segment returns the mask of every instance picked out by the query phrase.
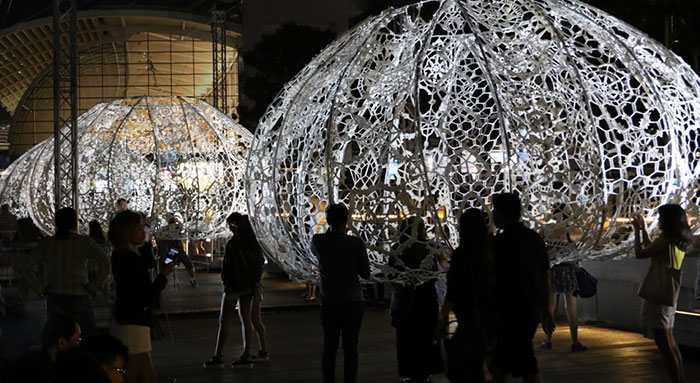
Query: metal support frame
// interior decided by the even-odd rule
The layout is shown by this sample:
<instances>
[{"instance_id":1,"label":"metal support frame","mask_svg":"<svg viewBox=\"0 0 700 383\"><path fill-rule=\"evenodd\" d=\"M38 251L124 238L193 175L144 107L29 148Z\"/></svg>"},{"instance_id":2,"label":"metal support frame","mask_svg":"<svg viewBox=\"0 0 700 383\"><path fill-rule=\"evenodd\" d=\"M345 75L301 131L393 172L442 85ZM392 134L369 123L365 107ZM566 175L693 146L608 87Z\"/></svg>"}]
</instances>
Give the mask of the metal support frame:
<instances>
[{"instance_id":1,"label":"metal support frame","mask_svg":"<svg viewBox=\"0 0 700 383\"><path fill-rule=\"evenodd\" d=\"M78 173L77 94L77 41L76 37L77 23L77 0L53 0L53 96L54 126L54 167L55 207L56 211L63 207L71 207L79 212L77 183Z\"/></svg>"},{"instance_id":2,"label":"metal support frame","mask_svg":"<svg viewBox=\"0 0 700 383\"><path fill-rule=\"evenodd\" d=\"M229 116L229 111L227 103L227 81L226 77L227 71L227 57L226 40L225 17L226 13L222 11L213 10L211 14L212 50L213 75L212 77L213 83L213 106Z\"/></svg>"}]
</instances>

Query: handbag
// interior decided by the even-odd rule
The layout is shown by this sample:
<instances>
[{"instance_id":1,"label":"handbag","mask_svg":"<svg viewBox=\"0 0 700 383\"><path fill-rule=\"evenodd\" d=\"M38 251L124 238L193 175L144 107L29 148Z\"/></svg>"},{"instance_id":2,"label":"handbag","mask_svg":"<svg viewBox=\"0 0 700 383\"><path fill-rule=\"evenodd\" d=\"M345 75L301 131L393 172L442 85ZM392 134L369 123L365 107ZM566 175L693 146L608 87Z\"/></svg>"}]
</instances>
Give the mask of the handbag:
<instances>
[{"instance_id":1,"label":"handbag","mask_svg":"<svg viewBox=\"0 0 700 383\"><path fill-rule=\"evenodd\" d=\"M576 275L578 286L578 290L573 293L573 295L578 297L585 298L589 298L593 296L597 293L597 279L589 273L582 267L577 267L576 271Z\"/></svg>"},{"instance_id":2,"label":"handbag","mask_svg":"<svg viewBox=\"0 0 700 383\"><path fill-rule=\"evenodd\" d=\"M667 267L659 262L652 260L647 273L639 289L638 295L648 301L655 304L665 306L675 306L680 292L681 280L682 272L672 267ZM669 257L672 257L673 251L673 246L669 244ZM673 265L672 258L669 266Z\"/></svg>"}]
</instances>

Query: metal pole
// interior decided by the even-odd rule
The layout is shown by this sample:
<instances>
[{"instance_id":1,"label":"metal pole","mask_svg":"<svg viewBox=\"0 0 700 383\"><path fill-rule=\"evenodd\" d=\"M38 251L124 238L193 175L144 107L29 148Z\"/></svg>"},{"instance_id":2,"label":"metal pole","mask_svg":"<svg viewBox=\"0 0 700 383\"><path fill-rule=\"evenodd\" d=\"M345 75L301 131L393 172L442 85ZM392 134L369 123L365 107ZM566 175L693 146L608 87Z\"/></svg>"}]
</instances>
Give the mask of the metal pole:
<instances>
[{"instance_id":1,"label":"metal pole","mask_svg":"<svg viewBox=\"0 0 700 383\"><path fill-rule=\"evenodd\" d=\"M78 142L77 119L77 76L78 72L77 37L77 0L53 0L53 78L54 92L53 96L54 116L54 176L55 210L68 206L73 207L78 213L79 209L78 182ZM61 9L65 4L69 8L64 11Z\"/></svg>"},{"instance_id":2,"label":"metal pole","mask_svg":"<svg viewBox=\"0 0 700 383\"><path fill-rule=\"evenodd\" d=\"M61 148L60 144L61 140L61 80L60 76L62 52L61 47L61 27L60 22L61 16L60 6L61 0L54 0L53 3L53 94L53 103L54 141L54 211L58 211L62 205L61 195L62 194L60 166Z\"/></svg>"},{"instance_id":3,"label":"metal pole","mask_svg":"<svg viewBox=\"0 0 700 383\"><path fill-rule=\"evenodd\" d=\"M225 16L225 11L218 11L214 9L211 15L212 51L212 59L213 69L212 73L213 89L213 105L224 113L228 115L229 113L227 102L227 81L226 77L227 67Z\"/></svg>"}]
</instances>

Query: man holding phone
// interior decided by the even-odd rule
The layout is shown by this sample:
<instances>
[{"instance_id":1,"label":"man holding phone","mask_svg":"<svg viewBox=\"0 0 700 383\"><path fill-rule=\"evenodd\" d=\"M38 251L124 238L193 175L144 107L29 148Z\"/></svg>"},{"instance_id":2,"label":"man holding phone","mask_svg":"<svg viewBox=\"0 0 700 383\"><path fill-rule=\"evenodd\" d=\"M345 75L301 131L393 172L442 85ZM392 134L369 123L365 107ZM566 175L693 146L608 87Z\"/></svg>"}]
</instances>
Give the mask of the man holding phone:
<instances>
[{"instance_id":1,"label":"man holding phone","mask_svg":"<svg viewBox=\"0 0 700 383\"><path fill-rule=\"evenodd\" d=\"M163 263L168 264L174 261L178 264L181 263L185 266L187 272L190 278L190 285L194 288L198 286L195 277L195 268L190 258L183 249L183 241L176 239L166 239L159 242L159 253ZM170 214L168 218L168 224L161 234L165 233L166 237L183 232L182 224L175 215Z\"/></svg>"}]
</instances>

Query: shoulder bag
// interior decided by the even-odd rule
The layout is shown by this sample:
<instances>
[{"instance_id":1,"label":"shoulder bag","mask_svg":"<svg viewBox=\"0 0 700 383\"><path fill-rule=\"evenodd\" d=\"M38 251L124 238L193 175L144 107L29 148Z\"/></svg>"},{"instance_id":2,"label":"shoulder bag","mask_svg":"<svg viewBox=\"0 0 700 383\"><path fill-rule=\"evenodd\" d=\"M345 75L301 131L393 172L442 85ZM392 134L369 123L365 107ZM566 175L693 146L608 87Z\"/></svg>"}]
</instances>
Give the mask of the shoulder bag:
<instances>
[{"instance_id":1,"label":"shoulder bag","mask_svg":"<svg viewBox=\"0 0 700 383\"><path fill-rule=\"evenodd\" d=\"M682 271L674 269L672 260L674 248L669 243L668 250L669 262L667 266L652 259L647 273L640 287L638 294L639 296L652 303L665 306L675 306L680 292L681 280Z\"/></svg>"},{"instance_id":2,"label":"shoulder bag","mask_svg":"<svg viewBox=\"0 0 700 383\"><path fill-rule=\"evenodd\" d=\"M576 275L578 287L578 290L573 293L573 295L578 297L585 298L589 298L593 296L597 293L597 279L594 277L586 270L582 267L576 267Z\"/></svg>"}]
</instances>

